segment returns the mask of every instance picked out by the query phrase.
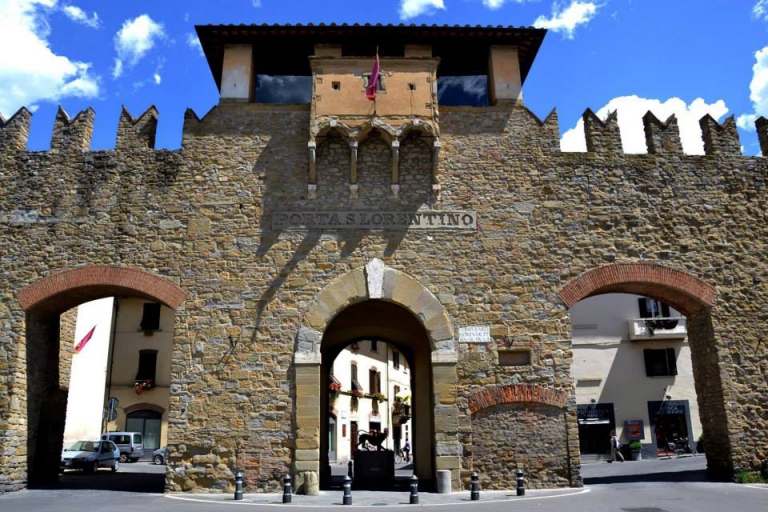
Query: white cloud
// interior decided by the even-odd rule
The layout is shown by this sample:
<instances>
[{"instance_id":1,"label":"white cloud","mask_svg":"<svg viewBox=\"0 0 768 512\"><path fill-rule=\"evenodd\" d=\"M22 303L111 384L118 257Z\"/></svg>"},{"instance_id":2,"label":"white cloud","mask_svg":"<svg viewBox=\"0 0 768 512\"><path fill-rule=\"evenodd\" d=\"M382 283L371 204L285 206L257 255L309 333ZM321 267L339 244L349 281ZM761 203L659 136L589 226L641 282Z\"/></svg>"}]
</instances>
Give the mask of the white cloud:
<instances>
[{"instance_id":1,"label":"white cloud","mask_svg":"<svg viewBox=\"0 0 768 512\"><path fill-rule=\"evenodd\" d=\"M437 9L445 9L444 0L401 0L400 11L399 10L400 18L403 20L409 19L424 14L432 14Z\"/></svg>"},{"instance_id":2,"label":"white cloud","mask_svg":"<svg viewBox=\"0 0 768 512\"><path fill-rule=\"evenodd\" d=\"M526 3L529 0L482 0L483 5L491 10L495 10L501 8L506 2L510 1L515 3L522 4Z\"/></svg>"},{"instance_id":3,"label":"white cloud","mask_svg":"<svg viewBox=\"0 0 768 512\"><path fill-rule=\"evenodd\" d=\"M63 7L62 10L67 17L76 22L92 28L98 28L100 25L100 21L96 12L89 18L88 15L80 8L75 6L69 5Z\"/></svg>"},{"instance_id":4,"label":"white cloud","mask_svg":"<svg viewBox=\"0 0 768 512\"><path fill-rule=\"evenodd\" d=\"M98 78L92 74L90 63L73 61L66 57L54 53L50 48L47 38L50 32L46 17L56 6L56 0L18 0L8 1L0 0L0 49L0 69L0 113L9 117L24 105L33 110L36 103L43 101L57 101L66 97L96 97L99 92Z\"/></svg>"},{"instance_id":5,"label":"white cloud","mask_svg":"<svg viewBox=\"0 0 768 512\"><path fill-rule=\"evenodd\" d=\"M163 24L153 21L148 15L144 14L132 20L126 21L115 37L115 45L117 52L116 62L113 71L113 78L120 77L126 65L134 66L152 49L157 41L166 37Z\"/></svg>"},{"instance_id":6,"label":"white cloud","mask_svg":"<svg viewBox=\"0 0 768 512\"><path fill-rule=\"evenodd\" d=\"M187 34L187 40L186 38L187 45L198 52L200 56L204 56L204 54L200 41L198 37L195 32L191 32Z\"/></svg>"},{"instance_id":7,"label":"white cloud","mask_svg":"<svg viewBox=\"0 0 768 512\"><path fill-rule=\"evenodd\" d=\"M159 73L154 73L153 78L154 80L156 85L159 85L161 82L161 77Z\"/></svg>"},{"instance_id":8,"label":"white cloud","mask_svg":"<svg viewBox=\"0 0 768 512\"><path fill-rule=\"evenodd\" d=\"M752 12L754 17L759 19L763 19L764 21L768 21L768 0L759 0L753 8Z\"/></svg>"},{"instance_id":9,"label":"white cloud","mask_svg":"<svg viewBox=\"0 0 768 512\"><path fill-rule=\"evenodd\" d=\"M583 2L575 0L566 9L560 9L560 5L556 3L553 6L553 13L551 19L541 15L533 22L533 26L537 28L543 28L562 33L566 39L573 39L575 29L580 25L588 23L595 15L598 9L598 5L592 2Z\"/></svg>"},{"instance_id":10,"label":"white cloud","mask_svg":"<svg viewBox=\"0 0 768 512\"><path fill-rule=\"evenodd\" d=\"M616 111L621 134L622 145L625 153L647 153L642 117L650 110L660 121L665 122L672 113L677 119L683 150L686 154L705 154L699 121L707 114L718 120L729 111L722 99L708 105L702 98L695 99L689 106L681 98L672 98L663 102L659 100L642 98L635 96L625 96L612 99L609 103L596 112L597 117L604 120L609 112ZM586 151L583 120L579 120L575 127L565 132L561 140L561 151L571 152Z\"/></svg>"},{"instance_id":11,"label":"white cloud","mask_svg":"<svg viewBox=\"0 0 768 512\"><path fill-rule=\"evenodd\" d=\"M750 83L750 100L752 101L754 112L749 114L745 114L738 117L737 124L742 129L753 131L755 130L754 121L760 116L764 116L768 117L768 45L755 53L756 62L753 66L753 77Z\"/></svg>"}]
</instances>

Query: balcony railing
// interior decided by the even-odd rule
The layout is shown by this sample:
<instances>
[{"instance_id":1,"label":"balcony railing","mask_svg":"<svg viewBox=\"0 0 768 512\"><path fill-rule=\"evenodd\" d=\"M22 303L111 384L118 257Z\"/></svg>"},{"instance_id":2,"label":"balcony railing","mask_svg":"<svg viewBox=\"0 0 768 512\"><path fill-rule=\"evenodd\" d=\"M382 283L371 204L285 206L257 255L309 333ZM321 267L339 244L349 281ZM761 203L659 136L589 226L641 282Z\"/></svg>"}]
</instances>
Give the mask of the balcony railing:
<instances>
[{"instance_id":1,"label":"balcony railing","mask_svg":"<svg viewBox=\"0 0 768 512\"><path fill-rule=\"evenodd\" d=\"M687 336L686 317L657 317L653 318L632 319L628 321L629 331L629 340L635 340L670 339L683 339Z\"/></svg>"}]
</instances>

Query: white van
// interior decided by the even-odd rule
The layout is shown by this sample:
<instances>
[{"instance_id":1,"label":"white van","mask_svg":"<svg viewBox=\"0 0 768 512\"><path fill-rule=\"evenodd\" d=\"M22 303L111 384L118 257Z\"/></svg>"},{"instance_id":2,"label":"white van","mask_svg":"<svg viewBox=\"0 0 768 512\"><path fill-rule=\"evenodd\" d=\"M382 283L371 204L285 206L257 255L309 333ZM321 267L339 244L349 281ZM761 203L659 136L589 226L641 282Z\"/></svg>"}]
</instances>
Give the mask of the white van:
<instances>
[{"instance_id":1,"label":"white van","mask_svg":"<svg viewBox=\"0 0 768 512\"><path fill-rule=\"evenodd\" d=\"M101 439L111 441L116 445L120 452L120 461L124 463L128 461L135 462L144 455L143 442L143 437L141 433L137 432L109 432L101 434Z\"/></svg>"}]
</instances>

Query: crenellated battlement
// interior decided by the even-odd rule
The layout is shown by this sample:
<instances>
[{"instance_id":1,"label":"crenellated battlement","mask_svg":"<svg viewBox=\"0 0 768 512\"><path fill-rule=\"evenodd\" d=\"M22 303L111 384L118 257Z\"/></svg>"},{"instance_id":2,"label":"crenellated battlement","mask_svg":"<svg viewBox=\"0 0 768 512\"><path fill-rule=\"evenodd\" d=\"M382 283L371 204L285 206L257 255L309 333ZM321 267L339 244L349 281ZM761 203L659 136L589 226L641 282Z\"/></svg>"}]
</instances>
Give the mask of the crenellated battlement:
<instances>
[{"instance_id":1,"label":"crenellated battlement","mask_svg":"<svg viewBox=\"0 0 768 512\"><path fill-rule=\"evenodd\" d=\"M95 111L90 107L86 110L79 112L72 120L62 107L59 107L54 123L53 132L50 149L51 153L69 154L89 151L93 132L93 127L95 119Z\"/></svg>"},{"instance_id":2,"label":"crenellated battlement","mask_svg":"<svg viewBox=\"0 0 768 512\"><path fill-rule=\"evenodd\" d=\"M700 124L702 131L702 137L704 141L705 154L710 155L733 155L737 156L741 155L741 146L734 116L727 118L723 124L720 124L708 114L700 120Z\"/></svg>"},{"instance_id":3,"label":"crenellated battlement","mask_svg":"<svg viewBox=\"0 0 768 512\"><path fill-rule=\"evenodd\" d=\"M582 116L584 123L584 128L586 141L587 151L591 153L611 153L618 154L623 152L623 149L616 111L609 113L605 121L600 120L598 116L590 109L587 109Z\"/></svg>"},{"instance_id":4,"label":"crenellated battlement","mask_svg":"<svg viewBox=\"0 0 768 512\"><path fill-rule=\"evenodd\" d=\"M60 155L73 155L90 151L95 114L92 107L80 112L73 118L60 106L55 119L49 153ZM155 149L159 112L155 106L151 106L136 118L123 106L119 119L115 148L116 153ZM582 115L587 152L620 155L623 151L617 113L613 111L602 121L589 107ZM542 147L553 147L551 136L559 137L558 117L555 108L542 120L524 106L516 106L527 115L514 118L515 122L504 123L495 121L484 124L480 131L486 132L489 126L514 137L534 127L540 128L539 134L525 137L526 143L535 144L539 138ZM734 116L730 117L720 124L708 114L699 121L706 156L741 156L741 144ZM649 111L642 118L648 154L683 154L678 121L673 114L663 122ZM23 107L7 120L0 116L0 156L17 154L26 150L33 114ZM219 112L218 105L201 118L193 109L186 109L184 116L182 150L190 137L203 133L230 131L234 134L244 134L247 129L226 121L227 112ZM269 106L252 105L242 115L244 119L259 124L259 117L270 118L281 110L296 112L305 110L294 106ZM467 109L446 107L448 131L456 131L456 115L485 114L484 109ZM763 157L768 155L768 120L762 117L754 122ZM498 109L487 109L491 117L503 113ZM473 131L472 126L461 126L468 133ZM522 127L515 124L522 120L527 120Z\"/></svg>"},{"instance_id":5,"label":"crenellated battlement","mask_svg":"<svg viewBox=\"0 0 768 512\"><path fill-rule=\"evenodd\" d=\"M665 122L661 122L653 113L649 111L643 117L643 122L647 149L649 154L676 153L682 153L683 151L677 120L675 115L669 116Z\"/></svg>"},{"instance_id":6,"label":"crenellated battlement","mask_svg":"<svg viewBox=\"0 0 768 512\"><path fill-rule=\"evenodd\" d=\"M158 119L158 111L154 105L146 110L142 115L137 118L133 118L124 105L122 109L118 125L118 130L116 144L116 150L121 151L152 149L155 147L156 134Z\"/></svg>"},{"instance_id":7,"label":"crenellated battlement","mask_svg":"<svg viewBox=\"0 0 768 512\"><path fill-rule=\"evenodd\" d=\"M32 112L23 107L6 121L0 114L0 153L13 153L23 151L26 149L32 117Z\"/></svg>"}]
</instances>

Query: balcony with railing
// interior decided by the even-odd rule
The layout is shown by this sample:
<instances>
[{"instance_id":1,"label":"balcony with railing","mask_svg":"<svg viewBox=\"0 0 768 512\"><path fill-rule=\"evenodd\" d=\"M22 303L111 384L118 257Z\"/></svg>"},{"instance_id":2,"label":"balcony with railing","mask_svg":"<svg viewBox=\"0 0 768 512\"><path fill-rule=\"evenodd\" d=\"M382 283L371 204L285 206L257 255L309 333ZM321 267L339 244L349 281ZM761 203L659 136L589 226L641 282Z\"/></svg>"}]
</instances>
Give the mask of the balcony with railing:
<instances>
[{"instance_id":1,"label":"balcony with railing","mask_svg":"<svg viewBox=\"0 0 768 512\"><path fill-rule=\"evenodd\" d=\"M687 337L686 321L685 317L657 317L651 318L632 319L628 321L629 333L629 339L634 341L664 339L683 339Z\"/></svg>"}]
</instances>

